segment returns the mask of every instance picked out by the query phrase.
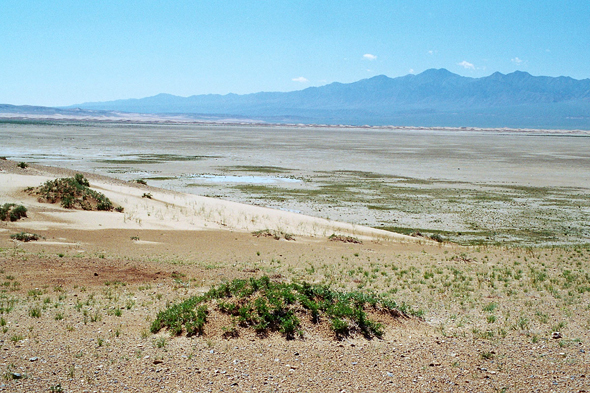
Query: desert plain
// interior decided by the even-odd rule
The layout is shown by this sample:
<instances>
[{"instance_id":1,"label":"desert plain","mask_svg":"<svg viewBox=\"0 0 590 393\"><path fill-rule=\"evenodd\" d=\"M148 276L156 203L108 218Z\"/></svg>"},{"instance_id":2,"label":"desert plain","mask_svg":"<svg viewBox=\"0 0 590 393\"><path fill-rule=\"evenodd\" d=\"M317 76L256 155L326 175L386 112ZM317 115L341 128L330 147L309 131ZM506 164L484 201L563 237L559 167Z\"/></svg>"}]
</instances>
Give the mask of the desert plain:
<instances>
[{"instance_id":1,"label":"desert plain","mask_svg":"<svg viewBox=\"0 0 590 393\"><path fill-rule=\"evenodd\" d=\"M0 223L0 390L12 392L50 391L79 392L385 392L406 391L429 392L580 392L590 390L587 344L590 337L590 136L583 131L453 130L402 130L298 126L147 124L42 122L8 122L0 124L0 174L0 204L13 203L27 207L27 218ZM401 315L368 308L368 316L383 325L383 335L336 335L325 318L314 324L306 308L297 308L301 334L289 338L279 331L259 332L236 323L211 302L204 331L197 335L173 334L166 328L155 332L150 327L160 311L235 279L259 278L265 276L274 282L322 284L341 292L375 293L400 304ZM122 212L73 210L40 201L24 189L83 172L94 190L104 193ZM22 232L38 234L38 241L20 242L10 236Z\"/></svg>"}]
</instances>

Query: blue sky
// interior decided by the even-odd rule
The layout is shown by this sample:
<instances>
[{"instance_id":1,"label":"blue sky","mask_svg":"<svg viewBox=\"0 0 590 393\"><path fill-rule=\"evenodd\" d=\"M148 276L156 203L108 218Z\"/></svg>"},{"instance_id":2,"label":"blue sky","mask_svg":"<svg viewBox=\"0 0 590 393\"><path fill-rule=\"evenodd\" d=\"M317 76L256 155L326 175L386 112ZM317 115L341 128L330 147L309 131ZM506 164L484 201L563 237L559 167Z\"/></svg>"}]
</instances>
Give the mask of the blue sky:
<instances>
[{"instance_id":1,"label":"blue sky","mask_svg":"<svg viewBox=\"0 0 590 393\"><path fill-rule=\"evenodd\" d=\"M444 68L464 76L481 77L497 71L504 73L522 70L534 75L569 76L579 79L590 78L590 0L554 1L320 1L278 1L274 0L236 1L160 1L0 0L0 103L56 106L95 101L143 97L163 93L178 95L244 93L264 91L288 91L335 82L351 82L381 74L392 77L421 72L430 68Z\"/></svg>"}]
</instances>

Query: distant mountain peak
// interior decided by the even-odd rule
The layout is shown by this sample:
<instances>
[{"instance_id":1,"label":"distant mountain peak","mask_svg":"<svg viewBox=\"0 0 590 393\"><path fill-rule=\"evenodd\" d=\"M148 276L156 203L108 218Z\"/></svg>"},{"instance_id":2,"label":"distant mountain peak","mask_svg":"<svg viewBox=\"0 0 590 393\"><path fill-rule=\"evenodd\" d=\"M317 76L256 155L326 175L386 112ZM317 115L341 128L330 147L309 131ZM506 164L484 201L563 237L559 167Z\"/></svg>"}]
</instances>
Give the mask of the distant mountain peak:
<instances>
[{"instance_id":1,"label":"distant mountain peak","mask_svg":"<svg viewBox=\"0 0 590 393\"><path fill-rule=\"evenodd\" d=\"M441 126L450 125L488 125L488 120L497 126L533 127L539 124L563 124L567 128L569 124L585 125L590 129L590 79L580 80L562 77L556 78L534 76L524 71L517 71L507 74L496 72L486 77L477 78L460 76L443 68L432 68L419 73L393 78L383 75L378 75L351 83L334 82L327 85L284 93L266 92L239 95L231 93L226 95L212 94L181 97L163 93L142 99L83 104L78 106L85 109L111 110L142 113L176 113L238 116L256 118L289 119L302 119L306 122L364 124L435 124Z\"/></svg>"},{"instance_id":2,"label":"distant mountain peak","mask_svg":"<svg viewBox=\"0 0 590 393\"><path fill-rule=\"evenodd\" d=\"M435 68L431 68L433 69L428 69L419 74L416 75L421 76L419 75L428 76L436 76L441 77L456 76L458 77L459 75L453 73L444 68L437 69Z\"/></svg>"}]
</instances>

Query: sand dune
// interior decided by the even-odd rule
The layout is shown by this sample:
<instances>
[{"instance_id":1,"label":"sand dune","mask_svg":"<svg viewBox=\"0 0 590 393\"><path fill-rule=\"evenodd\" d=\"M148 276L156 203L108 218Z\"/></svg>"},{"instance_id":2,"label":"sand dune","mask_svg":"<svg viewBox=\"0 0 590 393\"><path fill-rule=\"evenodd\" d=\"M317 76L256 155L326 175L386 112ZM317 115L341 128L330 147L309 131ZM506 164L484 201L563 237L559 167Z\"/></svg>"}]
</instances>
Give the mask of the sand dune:
<instances>
[{"instance_id":1,"label":"sand dune","mask_svg":"<svg viewBox=\"0 0 590 393\"><path fill-rule=\"evenodd\" d=\"M153 188L90 175L91 188L103 193L115 204L124 207L123 213L73 210L37 201L35 197L24 192L25 188L38 186L50 179L64 176L64 171L53 168L37 166L24 170L16 169L16 163L5 161L3 172L0 172L0 197L3 203L11 202L25 205L29 210L29 219L15 223L16 227L44 230L56 228L86 230L109 229L205 230L218 229L245 232L269 230L297 236L316 237L325 237L335 234L358 237L360 239L376 239L415 242L415 238L372 228L303 215L295 213L238 203L217 199Z\"/></svg>"}]
</instances>

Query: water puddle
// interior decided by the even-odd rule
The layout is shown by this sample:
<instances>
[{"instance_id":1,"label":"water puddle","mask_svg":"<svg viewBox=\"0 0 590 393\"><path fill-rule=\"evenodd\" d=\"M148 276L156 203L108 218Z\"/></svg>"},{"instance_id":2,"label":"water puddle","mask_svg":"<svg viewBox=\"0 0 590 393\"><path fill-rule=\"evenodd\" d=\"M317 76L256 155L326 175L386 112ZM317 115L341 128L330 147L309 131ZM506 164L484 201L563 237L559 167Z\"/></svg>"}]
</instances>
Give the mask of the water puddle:
<instances>
[{"instance_id":1,"label":"water puddle","mask_svg":"<svg viewBox=\"0 0 590 393\"><path fill-rule=\"evenodd\" d=\"M214 183L233 183L256 184L266 184L289 183L302 183L302 180L290 178L280 177L249 176L216 175L190 175L185 178L201 180L205 182Z\"/></svg>"}]
</instances>

